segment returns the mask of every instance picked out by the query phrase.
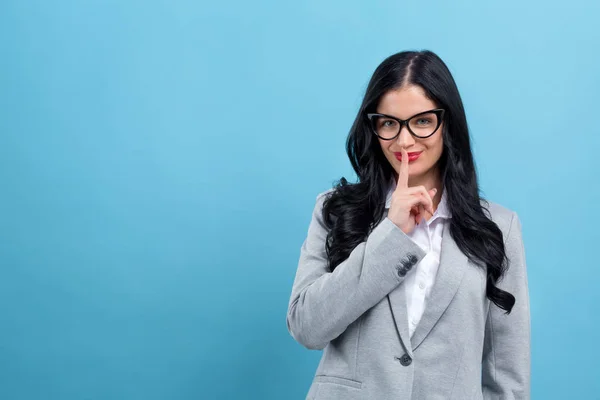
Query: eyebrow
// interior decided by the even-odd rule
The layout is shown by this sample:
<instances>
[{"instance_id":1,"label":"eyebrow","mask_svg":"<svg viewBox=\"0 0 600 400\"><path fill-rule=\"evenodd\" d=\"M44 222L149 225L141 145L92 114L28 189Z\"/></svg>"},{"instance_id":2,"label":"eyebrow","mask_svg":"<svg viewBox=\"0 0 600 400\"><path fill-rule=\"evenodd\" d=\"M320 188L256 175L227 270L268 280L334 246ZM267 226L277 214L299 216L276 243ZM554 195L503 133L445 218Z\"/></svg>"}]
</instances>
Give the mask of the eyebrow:
<instances>
[{"instance_id":1,"label":"eyebrow","mask_svg":"<svg viewBox=\"0 0 600 400\"><path fill-rule=\"evenodd\" d=\"M417 113L405 119L406 120L410 119L411 118L424 113L429 112L436 109L437 108L433 108L431 109L425 110ZM390 114L377 112L377 114L385 115L386 116L396 118L402 120L402 118L395 116Z\"/></svg>"}]
</instances>

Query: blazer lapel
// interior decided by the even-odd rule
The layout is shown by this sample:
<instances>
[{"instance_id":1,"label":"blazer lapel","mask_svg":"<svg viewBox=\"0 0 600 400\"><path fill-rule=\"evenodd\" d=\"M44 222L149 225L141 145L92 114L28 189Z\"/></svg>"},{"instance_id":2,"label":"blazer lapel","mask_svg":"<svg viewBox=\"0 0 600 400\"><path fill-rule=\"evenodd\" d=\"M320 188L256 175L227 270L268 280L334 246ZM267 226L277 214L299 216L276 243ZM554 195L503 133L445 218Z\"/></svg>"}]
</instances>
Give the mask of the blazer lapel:
<instances>
[{"instance_id":1,"label":"blazer lapel","mask_svg":"<svg viewBox=\"0 0 600 400\"><path fill-rule=\"evenodd\" d=\"M405 286L402 282L386 296L391 310L396 328L403 346L406 350L408 354L412 357L412 351L408 329L408 314L406 300L406 293ZM387 195L386 202L386 208L384 212L382 220L386 218L388 213L391 202L391 194L393 189L390 188ZM395 184L395 180L391 183Z\"/></svg>"},{"instance_id":2,"label":"blazer lapel","mask_svg":"<svg viewBox=\"0 0 600 400\"><path fill-rule=\"evenodd\" d=\"M420 345L447 308L457 291L470 260L459 248L450 234L449 227L450 223L447 219L443 230L440 254L440 263L434 284L429 297L426 301L425 309L422 317L414 332L412 337L409 337L408 326L408 313L406 301L406 285L402 283L387 295L395 324L404 348L411 357L413 351ZM387 215L391 202L391 195L397 184L393 175L390 179L386 200L384 219Z\"/></svg>"},{"instance_id":3,"label":"blazer lapel","mask_svg":"<svg viewBox=\"0 0 600 400\"><path fill-rule=\"evenodd\" d=\"M435 282L429 297L426 302L424 313L412 336L409 338L408 325L408 313L406 301L406 285L402 283L387 295L396 327L403 345L408 354L412 357L412 353L422 342L445 311L458 289L469 262L468 258L462 253L449 233L449 222L444 227L441 246L440 263Z\"/></svg>"},{"instance_id":4,"label":"blazer lapel","mask_svg":"<svg viewBox=\"0 0 600 400\"><path fill-rule=\"evenodd\" d=\"M387 295L396 328L402 343L408 354L412 357L412 348L409 336L408 327L408 314L407 310L405 285L402 283L398 286Z\"/></svg>"},{"instance_id":5,"label":"blazer lapel","mask_svg":"<svg viewBox=\"0 0 600 400\"><path fill-rule=\"evenodd\" d=\"M419 346L445 311L457 291L466 270L470 262L468 258L459 248L449 232L449 223L446 223L443 230L440 258L440 262L436 278L429 297L426 301L424 313L411 338L411 344L413 351Z\"/></svg>"}]
</instances>

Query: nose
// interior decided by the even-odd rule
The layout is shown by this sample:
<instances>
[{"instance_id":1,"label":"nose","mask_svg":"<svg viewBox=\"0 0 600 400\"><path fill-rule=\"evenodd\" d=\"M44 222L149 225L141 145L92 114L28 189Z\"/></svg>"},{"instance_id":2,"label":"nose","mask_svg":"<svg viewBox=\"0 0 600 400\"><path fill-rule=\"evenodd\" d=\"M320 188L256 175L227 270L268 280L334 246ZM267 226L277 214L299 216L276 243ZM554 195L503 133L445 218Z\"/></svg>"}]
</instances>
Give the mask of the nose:
<instances>
[{"instance_id":1,"label":"nose","mask_svg":"<svg viewBox=\"0 0 600 400\"><path fill-rule=\"evenodd\" d=\"M408 129L407 125L403 125L397 138L396 139L398 146L407 148L411 145L415 143L415 139L414 138Z\"/></svg>"}]
</instances>

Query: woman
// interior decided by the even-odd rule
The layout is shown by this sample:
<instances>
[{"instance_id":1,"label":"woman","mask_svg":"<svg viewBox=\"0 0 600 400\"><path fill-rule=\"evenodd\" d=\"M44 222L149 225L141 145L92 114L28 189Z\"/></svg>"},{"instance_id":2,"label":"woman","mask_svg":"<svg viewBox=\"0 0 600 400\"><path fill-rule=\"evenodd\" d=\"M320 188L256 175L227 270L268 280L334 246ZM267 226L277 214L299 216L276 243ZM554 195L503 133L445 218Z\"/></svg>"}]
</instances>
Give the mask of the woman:
<instances>
[{"instance_id":1,"label":"woman","mask_svg":"<svg viewBox=\"0 0 600 400\"><path fill-rule=\"evenodd\" d=\"M530 318L528 283L520 220L515 211L480 197L464 108L455 82L444 62L431 51L406 51L388 57L375 70L347 140L347 151L359 182L351 185L342 177L339 184L317 196L307 236L303 244L287 313L287 327L293 338L308 349L325 349L308 392L307 399L530 399Z\"/></svg>"}]
</instances>

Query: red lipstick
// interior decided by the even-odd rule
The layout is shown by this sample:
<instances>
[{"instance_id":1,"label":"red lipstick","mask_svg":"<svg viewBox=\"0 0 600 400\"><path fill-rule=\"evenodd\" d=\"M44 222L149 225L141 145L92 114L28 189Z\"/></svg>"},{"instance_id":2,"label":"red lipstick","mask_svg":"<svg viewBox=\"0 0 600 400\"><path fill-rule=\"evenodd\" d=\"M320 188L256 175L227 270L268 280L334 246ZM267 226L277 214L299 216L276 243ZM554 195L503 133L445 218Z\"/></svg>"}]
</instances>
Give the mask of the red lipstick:
<instances>
[{"instance_id":1,"label":"red lipstick","mask_svg":"<svg viewBox=\"0 0 600 400\"><path fill-rule=\"evenodd\" d=\"M408 158L409 162L416 160L420 155L423 152L409 152L408 154ZM393 153L395 154L396 158L400 161L402 160L402 153L398 152Z\"/></svg>"}]
</instances>

